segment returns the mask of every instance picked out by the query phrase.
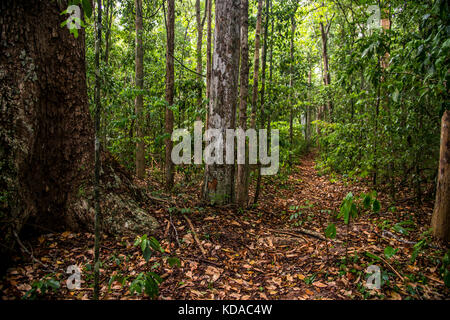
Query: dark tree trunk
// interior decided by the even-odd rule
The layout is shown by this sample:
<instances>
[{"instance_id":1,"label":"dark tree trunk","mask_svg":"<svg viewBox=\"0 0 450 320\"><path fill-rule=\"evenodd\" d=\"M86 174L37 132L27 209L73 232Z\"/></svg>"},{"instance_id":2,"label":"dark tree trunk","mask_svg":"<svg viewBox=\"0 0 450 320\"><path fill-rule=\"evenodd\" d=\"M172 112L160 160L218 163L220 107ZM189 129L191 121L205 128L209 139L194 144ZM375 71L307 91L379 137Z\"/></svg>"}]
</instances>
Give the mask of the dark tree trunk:
<instances>
[{"instance_id":1,"label":"dark tree trunk","mask_svg":"<svg viewBox=\"0 0 450 320\"><path fill-rule=\"evenodd\" d=\"M166 82L165 97L169 106L173 106L174 96L174 39L175 17L175 0L168 0L167 29L167 38L166 61ZM173 143L170 137L172 133L174 124L174 117L173 112L170 108L166 108L165 117L165 133L169 134L169 138L167 138L165 143L166 147L165 154L165 166L166 188L168 189L172 188L174 179L174 165L171 158L171 154L173 146Z\"/></svg>"},{"instance_id":2,"label":"dark tree trunk","mask_svg":"<svg viewBox=\"0 0 450 320\"><path fill-rule=\"evenodd\" d=\"M135 0L135 9L136 13L135 18L136 45L135 54L135 81L137 90L142 90L144 86L144 60L143 37L143 13L142 0ZM137 118L136 129L136 138L138 139L136 145L136 174L138 178L143 179L145 176L145 155L144 132L143 102L143 94L139 93L135 99L135 113Z\"/></svg>"}]
</instances>

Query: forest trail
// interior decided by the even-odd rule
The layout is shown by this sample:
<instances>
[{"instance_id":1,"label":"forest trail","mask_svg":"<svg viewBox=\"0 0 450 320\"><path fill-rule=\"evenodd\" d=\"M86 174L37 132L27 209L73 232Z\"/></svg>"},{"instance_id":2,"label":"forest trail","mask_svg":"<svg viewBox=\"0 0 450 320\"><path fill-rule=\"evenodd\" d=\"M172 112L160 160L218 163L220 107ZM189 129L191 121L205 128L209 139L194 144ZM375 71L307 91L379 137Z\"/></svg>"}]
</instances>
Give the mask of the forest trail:
<instances>
[{"instance_id":1,"label":"forest trail","mask_svg":"<svg viewBox=\"0 0 450 320\"><path fill-rule=\"evenodd\" d=\"M382 255L385 247L390 244L406 255L410 253L411 245L406 245L402 239L386 239L381 236L377 224L370 221L372 217L362 217L350 225L348 254L350 261L347 268L340 267L340 262L345 256L345 225L335 219L343 199L349 191L356 195L371 189L363 183L346 183L324 176L320 176L315 168L317 153L313 152L304 156L285 179L269 178L265 180L260 204L257 208L236 213L233 209L208 208L191 216L207 256L201 258L201 253L194 239L188 235L182 238L196 254L185 256L180 252L184 265L182 278L178 290L169 285L161 293L170 296L176 291L176 298L189 299L346 299L361 298L365 293L365 268L370 264L365 252ZM395 221L403 218L410 208L398 208L396 217L385 208L374 221L391 219ZM324 241L324 229L332 221L337 224L337 241ZM394 291L386 290L383 294L392 299L399 299L402 295ZM405 285L397 283L398 287L407 294ZM431 207L423 206L424 210L431 212ZM181 225L185 225L185 221L178 221ZM392 283L399 279L392 278Z\"/></svg>"},{"instance_id":2,"label":"forest trail","mask_svg":"<svg viewBox=\"0 0 450 320\"><path fill-rule=\"evenodd\" d=\"M168 207L169 200L164 200L159 208L151 206L162 227L159 234L155 235L167 253L180 259L182 265L178 268L172 268L156 254L146 264L139 249L133 246L134 238L121 238L103 237L101 253L103 257L101 299L135 299L140 297L131 294L129 288L131 281L139 273L150 269L161 275L165 280L160 286L159 299L361 299L365 296L375 298L379 293L389 299L402 299L418 292L416 298L444 297L447 291L435 270L417 265L406 265L413 246L404 242L408 240L417 241L418 235L409 233L409 239L385 238L381 235L380 221L401 221L411 210L410 206L398 207L395 214L382 207L381 213L376 216L363 216L351 224L349 231L348 263L341 262L345 255L345 226L330 213L337 212L344 196L351 191L356 195L371 190L362 183L347 183L324 176L320 176L315 168L317 153L310 153L302 158L288 176L265 178L260 204L257 208L239 211L232 207L199 207L198 200L199 186L193 185L175 198L176 206ZM65 271L68 265L77 264L83 270L82 284L92 281L91 265L93 257L93 235L66 233L41 236L33 245L34 257L48 266L55 265L59 267L54 273L62 279L66 278ZM19 297L32 287L28 284L50 272L38 264L23 261L10 271L6 279L10 283L2 285L4 297ZM398 249L395 267L384 265L385 260L376 262L386 271L391 283L380 292L369 292L364 288L367 266L375 262L365 252L381 256L387 244ZM91 288L69 291L63 284L55 296L61 298L89 299L93 293ZM399 273L421 273L429 280L428 284L416 284L411 294L409 285ZM337 236L333 241L324 241L324 230L331 221L336 222ZM418 234L428 223L415 220ZM423 210L432 212L430 207L423 206ZM383 196L379 195L380 202L385 203ZM195 230L195 236L191 230L192 226Z\"/></svg>"}]
</instances>

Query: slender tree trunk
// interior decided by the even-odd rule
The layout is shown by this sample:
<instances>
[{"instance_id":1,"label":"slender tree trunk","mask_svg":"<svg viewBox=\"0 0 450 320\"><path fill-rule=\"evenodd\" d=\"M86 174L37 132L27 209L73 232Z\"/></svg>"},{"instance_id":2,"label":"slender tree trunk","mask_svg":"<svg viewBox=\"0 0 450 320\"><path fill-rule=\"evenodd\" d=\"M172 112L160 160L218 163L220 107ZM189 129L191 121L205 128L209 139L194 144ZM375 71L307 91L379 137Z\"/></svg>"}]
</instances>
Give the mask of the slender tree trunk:
<instances>
[{"instance_id":1,"label":"slender tree trunk","mask_svg":"<svg viewBox=\"0 0 450 320\"><path fill-rule=\"evenodd\" d=\"M267 53L268 26L269 20L269 6L270 8L269 0L266 0L265 7L265 11L264 34L264 38L262 52L262 64L261 87L261 92L260 96L261 106L260 129L264 129L265 123L265 93L266 75ZM258 173L256 186L255 190L254 205L258 202L261 186L262 177L261 170L261 163L258 163Z\"/></svg>"},{"instance_id":2,"label":"slender tree trunk","mask_svg":"<svg viewBox=\"0 0 450 320\"><path fill-rule=\"evenodd\" d=\"M207 53L206 51L207 56L206 69L207 67L206 74L206 98L209 99L210 95L211 76L212 70L212 57L211 53L212 49L212 8L213 0L207 0ZM208 125L208 112L207 110L206 117L206 129Z\"/></svg>"},{"instance_id":3,"label":"slender tree trunk","mask_svg":"<svg viewBox=\"0 0 450 320\"><path fill-rule=\"evenodd\" d=\"M175 0L168 0L167 23L167 41L166 64L166 88L165 97L169 106L173 106L174 96L174 38L175 16ZM165 166L166 188L168 189L172 188L174 180L174 167L171 156L173 145L171 138L172 130L173 132L174 120L173 111L167 106L165 116L165 133L169 135L165 142L166 146L165 155Z\"/></svg>"},{"instance_id":4,"label":"slender tree trunk","mask_svg":"<svg viewBox=\"0 0 450 320\"><path fill-rule=\"evenodd\" d=\"M326 87L330 85L331 81L329 70L328 46L328 41L329 29L331 24L331 20L327 25L326 27L324 26L322 22L320 22L320 27L322 42L322 47L323 69L323 80L324 84ZM329 115L331 116L332 112L332 104L330 99L329 98L327 102L327 106L323 111L322 116L326 118L328 114Z\"/></svg>"},{"instance_id":5,"label":"slender tree trunk","mask_svg":"<svg viewBox=\"0 0 450 320\"><path fill-rule=\"evenodd\" d=\"M292 100L293 89L294 81L293 77L294 53L294 38L296 27L295 14L295 10L291 17L291 27L290 50L290 69L289 74L290 72L289 87L289 99L290 103L289 110L290 108L289 123L289 147L290 151L289 158L289 165L293 164L292 163L292 159L293 137L293 131L294 113L294 109L293 105L296 104Z\"/></svg>"},{"instance_id":6,"label":"slender tree trunk","mask_svg":"<svg viewBox=\"0 0 450 320\"><path fill-rule=\"evenodd\" d=\"M438 179L436 191L436 198L432 220L431 224L433 231L433 235L437 238L449 242L450 240L450 110L446 110L442 118L441 131L440 160L439 163Z\"/></svg>"},{"instance_id":7,"label":"slender tree trunk","mask_svg":"<svg viewBox=\"0 0 450 320\"><path fill-rule=\"evenodd\" d=\"M95 116L94 120L95 140L95 158L94 181L94 196L95 218L95 233L94 256L94 290L93 297L95 301L99 298L99 286L100 264L99 257L100 259L101 220L100 197L100 170L101 166L100 153L100 127L101 105L101 87L100 64L101 51L102 29L102 0L97 0L97 14L96 29L97 31L95 43L95 66L96 70L95 75Z\"/></svg>"},{"instance_id":8,"label":"slender tree trunk","mask_svg":"<svg viewBox=\"0 0 450 320\"><path fill-rule=\"evenodd\" d=\"M250 127L254 129L256 126L256 113L257 109L258 91L259 70L260 58L260 37L261 33L262 15L262 0L258 0L258 9L256 26L255 35L255 45L254 62L253 85L252 98L251 121Z\"/></svg>"},{"instance_id":9,"label":"slender tree trunk","mask_svg":"<svg viewBox=\"0 0 450 320\"><path fill-rule=\"evenodd\" d=\"M202 103L202 86L203 86L202 82L203 80L201 75L203 70L202 65L202 52L203 32L203 28L205 20L201 18L201 7L200 0L196 0L195 7L196 11L197 33L197 44L196 61L197 65L196 66L198 91L197 102L199 109ZM212 0L206 0L208 2ZM207 2L205 6L208 6ZM197 120L201 120L198 117Z\"/></svg>"},{"instance_id":10,"label":"slender tree trunk","mask_svg":"<svg viewBox=\"0 0 450 320\"><path fill-rule=\"evenodd\" d=\"M243 131L247 130L247 105L249 82L249 62L248 35L248 0L241 0L241 33L240 38L241 56L240 79L240 93L239 116L239 126ZM246 207L248 203L248 167L247 156L246 158L246 164L237 164L236 191L236 204L240 207Z\"/></svg>"},{"instance_id":11,"label":"slender tree trunk","mask_svg":"<svg viewBox=\"0 0 450 320\"><path fill-rule=\"evenodd\" d=\"M216 4L214 50L209 108L208 129L217 129L223 138L223 146L226 146L226 129L234 129L236 106L238 95L237 87L239 76L240 24L235 22L240 20L240 0L217 0ZM234 165L227 164L223 161L222 163L205 164L205 178L203 194L203 199L210 203L219 204L229 203L233 198L232 194L233 186L232 176L234 171ZM217 152L220 146L215 149L215 155L220 158ZM225 157L226 150L223 151Z\"/></svg>"},{"instance_id":12,"label":"slender tree trunk","mask_svg":"<svg viewBox=\"0 0 450 320\"><path fill-rule=\"evenodd\" d=\"M144 59L143 42L143 19L142 0L135 0L135 9L136 13L135 20L136 41L135 58L135 82L137 90L143 90L144 74L143 57ZM143 93L138 93L135 99L136 129L136 137L137 141L136 146L136 174L138 178L143 179L145 176L145 148L144 141L143 101Z\"/></svg>"}]
</instances>

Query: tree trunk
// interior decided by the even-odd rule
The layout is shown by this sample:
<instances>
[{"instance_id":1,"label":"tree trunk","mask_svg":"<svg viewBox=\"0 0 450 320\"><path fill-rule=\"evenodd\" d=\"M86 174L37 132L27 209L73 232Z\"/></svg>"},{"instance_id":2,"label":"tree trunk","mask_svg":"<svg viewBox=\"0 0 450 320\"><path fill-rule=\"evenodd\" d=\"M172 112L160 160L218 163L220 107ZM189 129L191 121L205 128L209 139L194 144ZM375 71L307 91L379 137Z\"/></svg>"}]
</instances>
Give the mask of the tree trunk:
<instances>
[{"instance_id":1,"label":"tree trunk","mask_svg":"<svg viewBox=\"0 0 450 320\"><path fill-rule=\"evenodd\" d=\"M101 167L100 150L100 139L99 135L101 130L100 126L101 104L101 68L100 64L102 32L102 5L101 0L97 0L97 19L96 24L95 47L95 98L94 96L95 104L94 126L95 140L95 147L94 182L94 202L95 214L94 227L95 231L94 254L94 286L93 299L97 300L99 296L100 286L99 288L100 272L100 266L99 262L100 256L101 219L100 196L100 171Z\"/></svg>"},{"instance_id":2,"label":"tree trunk","mask_svg":"<svg viewBox=\"0 0 450 320\"><path fill-rule=\"evenodd\" d=\"M166 84L165 97L169 106L173 106L174 94L174 38L175 16L175 0L168 0L167 27L166 72ZM174 120L173 111L167 107L165 114L165 133L169 135L165 143L166 147L165 154L165 166L166 188L168 189L172 188L174 180L174 167L171 156L173 145L171 138L174 124L173 125Z\"/></svg>"},{"instance_id":3,"label":"tree trunk","mask_svg":"<svg viewBox=\"0 0 450 320\"><path fill-rule=\"evenodd\" d=\"M239 115L239 128L245 131L247 128L247 105L249 82L249 69L248 32L248 0L241 0L241 37L240 41L241 53L240 82L240 92ZM248 182L247 184L248 176L248 163L246 157L246 164L237 164L236 191L236 203L239 207L243 207L247 206L248 200Z\"/></svg>"},{"instance_id":4,"label":"tree trunk","mask_svg":"<svg viewBox=\"0 0 450 320\"><path fill-rule=\"evenodd\" d=\"M206 67L207 68L206 73L206 98L209 99L210 95L211 74L212 72L212 58L211 54L212 48L212 4L213 0L207 0L207 47L206 51L207 56ZM208 120L208 110L206 113L206 128L207 130Z\"/></svg>"},{"instance_id":5,"label":"tree trunk","mask_svg":"<svg viewBox=\"0 0 450 320\"><path fill-rule=\"evenodd\" d=\"M433 235L440 240L450 241L450 131L450 111L446 110L442 118L441 133L440 160L439 164L438 179L436 193L436 198L432 220L431 224L433 231Z\"/></svg>"},{"instance_id":6,"label":"tree trunk","mask_svg":"<svg viewBox=\"0 0 450 320\"><path fill-rule=\"evenodd\" d=\"M292 165L292 159L293 137L293 131L294 113L294 109L293 105L296 104L292 100L293 87L294 81L293 76L294 54L294 39L296 27L295 14L295 10L291 17L291 27L290 50L290 69L289 74L290 72L289 87L289 99L290 103L289 110L290 108L289 123L289 148L291 152L289 154L289 165Z\"/></svg>"},{"instance_id":7,"label":"tree trunk","mask_svg":"<svg viewBox=\"0 0 450 320\"><path fill-rule=\"evenodd\" d=\"M135 9L136 13L135 18L136 45L135 54L135 79L136 89L140 91L143 90L144 79L144 68L143 61L144 57L143 42L143 19L142 0L135 0ZM143 179L145 176L145 155L144 136L143 105L143 93L138 93L135 100L136 128L136 137L137 141L136 146L136 174L139 179Z\"/></svg>"},{"instance_id":8,"label":"tree trunk","mask_svg":"<svg viewBox=\"0 0 450 320\"><path fill-rule=\"evenodd\" d=\"M234 129L236 103L238 95L237 87L239 76L239 57L240 35L240 24L235 22L240 20L240 0L217 0L216 4L214 49L209 107L208 128L217 130L222 134L224 147L226 144L226 129ZM233 182L232 180L234 165L226 164L224 160L222 163L205 164L205 178L203 194L203 199L210 203L220 204L229 203L232 199Z\"/></svg>"},{"instance_id":9,"label":"tree trunk","mask_svg":"<svg viewBox=\"0 0 450 320\"><path fill-rule=\"evenodd\" d=\"M250 127L254 129L256 128L256 112L257 108L258 90L259 69L260 57L260 39L262 19L262 0L258 0L258 9L256 26L255 35L255 44L254 63L253 84L252 101L251 122Z\"/></svg>"},{"instance_id":10,"label":"tree trunk","mask_svg":"<svg viewBox=\"0 0 450 320\"><path fill-rule=\"evenodd\" d=\"M201 11L200 0L196 0L196 6L195 4L196 11L197 33L197 63L196 70L197 74L198 90L197 105L200 107L202 103L202 92L203 80L201 75L203 71L202 64L202 57L203 27L205 22L206 14L202 21L201 15ZM207 3L212 0L206 0L206 10L209 4ZM199 118L196 120L200 120Z\"/></svg>"},{"instance_id":11,"label":"tree trunk","mask_svg":"<svg viewBox=\"0 0 450 320\"><path fill-rule=\"evenodd\" d=\"M1 104L0 123L0 156L1 160L0 193L3 202L0 207L1 265L5 265L15 248L16 235L45 230L55 232L64 230L85 231L94 231L93 179L94 149L94 127L90 117L86 86L84 29L80 29L78 39L74 38L66 27L59 26L68 17L60 14L67 8L67 1L23 1L5 0L0 3L0 97ZM104 213L102 229L108 233L118 234L130 231L154 230L157 226L156 220L138 207L135 203L144 196L132 183L127 172L106 153L102 153L101 187L102 205L115 208ZM141 228L135 229L136 225L131 225L138 215L142 222ZM116 186L106 187L105 180L122 182ZM122 197L118 199L115 195L120 188ZM128 195L134 201L127 201Z\"/></svg>"},{"instance_id":12,"label":"tree trunk","mask_svg":"<svg viewBox=\"0 0 450 320\"><path fill-rule=\"evenodd\" d=\"M327 50L328 41L329 29L331 24L331 20L327 25L325 28L322 22L320 23L320 27L322 42L322 46L323 68L323 80L324 84L326 87L330 85L331 81L330 72L329 74L329 69L328 48ZM327 107L322 111L322 115L325 119L329 114L331 117L332 111L332 105L331 100L328 100L327 105Z\"/></svg>"},{"instance_id":13,"label":"tree trunk","mask_svg":"<svg viewBox=\"0 0 450 320\"><path fill-rule=\"evenodd\" d=\"M261 104L260 129L264 129L265 121L265 92L266 76L267 54L268 25L269 21L269 6L270 8L269 0L266 0L265 7L264 33L264 38L262 52L262 64L261 87L261 91L260 98ZM262 175L261 170L261 163L258 163L258 172L256 185L255 190L254 203L255 205L258 201L261 188Z\"/></svg>"}]
</instances>

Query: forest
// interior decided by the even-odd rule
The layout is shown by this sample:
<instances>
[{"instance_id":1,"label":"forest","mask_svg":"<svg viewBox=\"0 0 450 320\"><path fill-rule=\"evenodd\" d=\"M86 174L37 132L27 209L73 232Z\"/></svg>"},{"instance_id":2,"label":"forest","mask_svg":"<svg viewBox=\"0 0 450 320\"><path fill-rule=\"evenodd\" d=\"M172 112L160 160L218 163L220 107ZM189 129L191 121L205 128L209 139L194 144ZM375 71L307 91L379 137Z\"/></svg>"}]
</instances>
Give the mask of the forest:
<instances>
[{"instance_id":1,"label":"forest","mask_svg":"<svg viewBox=\"0 0 450 320\"><path fill-rule=\"evenodd\" d=\"M444 0L4 0L0 3L0 295L3 300L450 300L450 111L448 83L450 79L450 7Z\"/></svg>"}]
</instances>

